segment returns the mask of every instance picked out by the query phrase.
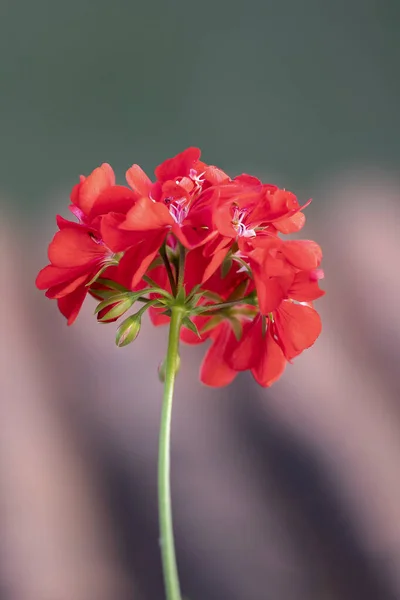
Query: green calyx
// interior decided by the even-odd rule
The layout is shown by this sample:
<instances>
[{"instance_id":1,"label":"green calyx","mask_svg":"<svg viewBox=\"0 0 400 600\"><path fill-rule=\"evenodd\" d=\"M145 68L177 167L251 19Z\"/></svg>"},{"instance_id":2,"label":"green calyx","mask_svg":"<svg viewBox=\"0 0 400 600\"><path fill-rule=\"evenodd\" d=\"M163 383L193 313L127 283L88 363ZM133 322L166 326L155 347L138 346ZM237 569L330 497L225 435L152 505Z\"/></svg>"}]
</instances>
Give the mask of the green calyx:
<instances>
[{"instance_id":1,"label":"green calyx","mask_svg":"<svg viewBox=\"0 0 400 600\"><path fill-rule=\"evenodd\" d=\"M140 330L142 316L151 306L160 309L162 314L171 318L173 313L179 313L181 325L199 337L225 319L230 321L236 338L240 339L242 333L241 318L246 315L252 316L257 305L256 292L246 293L248 281L238 285L226 300L217 293L201 289L201 284L196 285L186 294L184 272L185 274L186 250L179 242L173 250L164 243L158 255L142 280L148 285L144 289L132 291L114 281L101 277L103 270L99 271L89 284L89 293L99 300L95 313L99 322L106 323L117 320L129 310L138 301L144 305L134 314L126 318L119 326L116 336L116 342L119 347L125 346L135 340ZM171 292L164 289L152 278L152 268L160 265L164 264ZM236 257L229 255L221 267L223 276L227 275ZM200 332L193 318L198 316L208 317ZM113 260L118 261L121 256L114 256Z\"/></svg>"},{"instance_id":2,"label":"green calyx","mask_svg":"<svg viewBox=\"0 0 400 600\"><path fill-rule=\"evenodd\" d=\"M129 344L135 340L138 335L140 331L141 325L141 316L138 312L123 321L121 325L118 328L116 334L116 345L119 347L123 347Z\"/></svg>"},{"instance_id":3,"label":"green calyx","mask_svg":"<svg viewBox=\"0 0 400 600\"><path fill-rule=\"evenodd\" d=\"M135 340L140 332L142 315L152 306L156 306L159 302L157 298L152 300L149 300L135 313L123 321L117 330L116 337L116 345L119 347L123 347L129 344Z\"/></svg>"}]
</instances>

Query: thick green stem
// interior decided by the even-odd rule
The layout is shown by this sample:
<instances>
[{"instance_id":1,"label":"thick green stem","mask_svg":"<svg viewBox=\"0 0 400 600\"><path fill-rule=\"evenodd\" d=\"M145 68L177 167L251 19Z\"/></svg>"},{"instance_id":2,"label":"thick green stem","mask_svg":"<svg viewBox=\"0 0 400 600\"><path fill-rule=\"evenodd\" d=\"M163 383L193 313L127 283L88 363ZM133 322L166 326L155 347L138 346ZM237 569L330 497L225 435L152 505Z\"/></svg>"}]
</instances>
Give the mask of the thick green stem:
<instances>
[{"instance_id":1,"label":"thick green stem","mask_svg":"<svg viewBox=\"0 0 400 600\"><path fill-rule=\"evenodd\" d=\"M158 474L158 492L159 514L160 540L165 588L167 600L181 600L181 595L176 561L173 530L170 482L170 440L172 407L174 384L178 363L179 335L184 312L180 306L173 306L171 310L171 315L166 363L164 391L161 419L159 441Z\"/></svg>"}]
</instances>

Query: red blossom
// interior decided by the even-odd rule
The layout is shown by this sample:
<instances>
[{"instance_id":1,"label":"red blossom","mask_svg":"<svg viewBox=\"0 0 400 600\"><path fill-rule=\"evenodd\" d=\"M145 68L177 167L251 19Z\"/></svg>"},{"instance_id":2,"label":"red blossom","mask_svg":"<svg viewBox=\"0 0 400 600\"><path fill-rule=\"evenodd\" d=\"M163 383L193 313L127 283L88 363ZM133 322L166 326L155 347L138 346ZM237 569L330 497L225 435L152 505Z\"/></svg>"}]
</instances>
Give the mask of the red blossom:
<instances>
[{"instance_id":1,"label":"red blossom","mask_svg":"<svg viewBox=\"0 0 400 600\"><path fill-rule=\"evenodd\" d=\"M281 376L286 364L315 342L321 331L321 320L311 303L324 294L318 284L323 277L321 248L311 240L285 240L283 235L300 231L305 222L303 208L293 193L246 174L231 178L220 168L202 162L199 148L192 147L160 164L155 170L155 181L151 180L138 164L131 165L126 174L127 185L116 185L113 169L105 162L87 177L82 176L72 190L70 210L78 221L73 222L57 215L58 230L49 246L49 263L38 275L36 284L49 298L56 299L60 310L70 324L75 320L88 293L98 301L97 317L100 322L112 322L118 319L138 301L144 307L121 324L140 323L142 312L148 309L154 325L168 324L171 306L178 304L185 313L180 339L188 343L210 343L199 374L204 384L218 387L229 384L240 371L250 370L259 385L268 387ZM134 334L117 340L119 347L128 344L139 333L136 327Z\"/></svg>"},{"instance_id":2,"label":"red blossom","mask_svg":"<svg viewBox=\"0 0 400 600\"><path fill-rule=\"evenodd\" d=\"M112 259L112 254L109 250L96 236L96 232L85 225L79 225L71 222L69 226L63 221L62 228L55 236L49 247L48 253L50 264L40 271L36 280L37 287L42 290L47 290L46 297L57 299L61 313L68 318L68 325L74 321L80 309L88 291L86 284L92 279L103 264Z\"/></svg>"},{"instance_id":3,"label":"red blossom","mask_svg":"<svg viewBox=\"0 0 400 600\"><path fill-rule=\"evenodd\" d=\"M269 322L265 330L262 316L258 315L253 321L246 324L243 330L243 335L241 340L233 351L225 354L225 359L232 369L239 371L250 370L256 381L264 387L268 387L274 383L282 374L286 365L286 359L280 346L275 338Z\"/></svg>"}]
</instances>

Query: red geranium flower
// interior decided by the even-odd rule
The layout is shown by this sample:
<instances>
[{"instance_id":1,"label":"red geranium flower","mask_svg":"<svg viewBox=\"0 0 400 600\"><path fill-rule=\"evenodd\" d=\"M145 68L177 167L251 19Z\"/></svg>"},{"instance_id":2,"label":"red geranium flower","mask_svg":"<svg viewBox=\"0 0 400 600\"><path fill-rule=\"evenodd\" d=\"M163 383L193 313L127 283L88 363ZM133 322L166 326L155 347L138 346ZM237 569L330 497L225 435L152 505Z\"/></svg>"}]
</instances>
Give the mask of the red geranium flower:
<instances>
[{"instance_id":1,"label":"red geranium flower","mask_svg":"<svg viewBox=\"0 0 400 600\"><path fill-rule=\"evenodd\" d=\"M200 374L201 382L213 386L224 386L231 382L238 371L250 370L258 383L267 388L281 376L286 364L315 342L321 331L320 317L309 303L325 294L318 286L318 279L323 276L323 272L307 271L298 271L294 276L286 292L286 298L265 316L259 313L253 317L250 310L237 309L236 316L242 327L242 334L239 341L228 318L223 321L214 320L213 328L212 316L195 318L196 323L202 333L200 340L190 332L183 331L182 338L188 343L196 343L211 339L212 343L203 360Z\"/></svg>"},{"instance_id":2,"label":"red geranium flower","mask_svg":"<svg viewBox=\"0 0 400 600\"><path fill-rule=\"evenodd\" d=\"M77 316L88 291L87 284L103 266L113 259L113 254L102 242L97 236L97 232L86 225L73 223L58 217L57 220L60 230L55 236L48 249L48 255L51 264L42 269L36 278L36 284L39 289L43 290L47 289L46 296L58 300L58 305L61 312L68 320L69 325L73 323Z\"/></svg>"},{"instance_id":3,"label":"red geranium flower","mask_svg":"<svg viewBox=\"0 0 400 600\"><path fill-rule=\"evenodd\" d=\"M290 289L299 271L315 271L319 266L322 259L322 250L315 242L306 240L294 240L284 241L277 237L264 237L261 245L253 249L243 258L249 264L257 290L259 306L262 314L267 314L279 306L281 301L290 296Z\"/></svg>"},{"instance_id":4,"label":"red geranium flower","mask_svg":"<svg viewBox=\"0 0 400 600\"><path fill-rule=\"evenodd\" d=\"M150 262L170 231L188 249L202 245L215 235L212 220L212 214L216 185L228 178L221 170L206 165L200 161L200 149L190 148L163 163L155 171L157 179L153 184L138 165L134 165L127 171L127 181L134 191L142 195L139 201L135 203L127 213L126 218L114 222L114 232L103 233L111 247L120 249L132 240L137 244L144 242L148 244L146 248Z\"/></svg>"},{"instance_id":5,"label":"red geranium flower","mask_svg":"<svg viewBox=\"0 0 400 600\"><path fill-rule=\"evenodd\" d=\"M201 381L207 385L219 387L229 384L240 371L250 370L257 382L264 387L269 387L280 377L287 363L314 344L321 331L321 322L318 313L309 305L296 303L289 300L284 300L278 309L274 311L266 318L259 314L252 320L243 319L242 337L239 342L229 321L224 321L203 336L203 340L210 338L212 343L204 358L200 373Z\"/></svg>"},{"instance_id":6,"label":"red geranium flower","mask_svg":"<svg viewBox=\"0 0 400 600\"><path fill-rule=\"evenodd\" d=\"M92 207L96 199L106 190L113 186L115 182L114 172L108 164L104 164L87 177L81 176L80 181L72 190L70 211L79 219L80 223L74 223L57 215L57 223L60 230L55 236L48 249L50 265L41 270L37 277L36 282L37 287L43 290L47 289L46 297L57 299L60 311L68 320L69 325L73 323L77 316L88 291L86 285L93 278L100 268L113 260L113 252L103 244L99 230L99 220L90 216Z\"/></svg>"},{"instance_id":7,"label":"red geranium flower","mask_svg":"<svg viewBox=\"0 0 400 600\"><path fill-rule=\"evenodd\" d=\"M236 348L231 348L225 354L225 359L230 368L237 372L239 371L250 370L256 381L264 387L268 387L274 383L282 374L286 365L286 360L283 352L276 340L271 326L270 325L270 320L265 330L262 316L258 315L252 322L246 323L243 329L243 336L240 342L236 343Z\"/></svg>"},{"instance_id":8,"label":"red geranium flower","mask_svg":"<svg viewBox=\"0 0 400 600\"><path fill-rule=\"evenodd\" d=\"M154 325L168 323L174 305L183 313L181 340L190 343L211 342L201 369L201 381L212 386L227 385L240 371L249 369L261 385L268 386L280 376L287 362L314 343L321 329L320 318L310 303L324 294L320 288L322 252L318 244L309 240L283 240L281 235L301 230L305 220L300 204L294 194L246 174L231 179L224 171L200 161L200 149L192 147L160 164L155 170L155 182L151 180L136 163L126 173L127 186L116 185L113 169L105 163L72 188L70 209L79 222L72 222L57 216L59 230L49 247L50 264L39 273L36 284L51 298L57 299L61 311L72 324L88 292L100 302L96 311L99 322L114 322L138 302L142 307L120 325L117 343L122 347L137 336L142 315L148 309Z\"/></svg>"}]
</instances>

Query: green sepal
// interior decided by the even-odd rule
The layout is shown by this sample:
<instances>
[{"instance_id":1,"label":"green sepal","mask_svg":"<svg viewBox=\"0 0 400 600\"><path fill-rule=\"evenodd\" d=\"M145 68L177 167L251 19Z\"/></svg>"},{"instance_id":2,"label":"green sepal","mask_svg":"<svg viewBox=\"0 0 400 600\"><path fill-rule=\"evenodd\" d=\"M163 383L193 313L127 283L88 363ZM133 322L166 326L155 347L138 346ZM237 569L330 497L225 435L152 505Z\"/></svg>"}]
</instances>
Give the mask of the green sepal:
<instances>
[{"instance_id":1,"label":"green sepal","mask_svg":"<svg viewBox=\"0 0 400 600\"><path fill-rule=\"evenodd\" d=\"M153 269L164 264L162 258L158 255L152 262L149 267L148 266L147 272L149 272Z\"/></svg>"},{"instance_id":2,"label":"green sepal","mask_svg":"<svg viewBox=\"0 0 400 600\"><path fill-rule=\"evenodd\" d=\"M127 292L131 291L129 289L114 281L109 279L101 278L96 281L97 284L105 285L103 286L110 288L110 290L118 290L122 292Z\"/></svg>"},{"instance_id":3,"label":"green sepal","mask_svg":"<svg viewBox=\"0 0 400 600\"><path fill-rule=\"evenodd\" d=\"M85 284L86 287L89 287L100 278L101 274L107 270L110 266L117 266L119 263L119 258L118 260L114 259L111 259L99 269L99 270L88 283Z\"/></svg>"},{"instance_id":4,"label":"green sepal","mask_svg":"<svg viewBox=\"0 0 400 600\"><path fill-rule=\"evenodd\" d=\"M203 296L203 292L198 292L200 293L195 293L191 298L189 304L191 304L195 308L198 302ZM189 301L189 298L188 299Z\"/></svg>"},{"instance_id":5,"label":"green sepal","mask_svg":"<svg viewBox=\"0 0 400 600\"><path fill-rule=\"evenodd\" d=\"M201 338L200 332L199 331L195 323L188 317L184 317L183 322L182 320L182 325L192 332L200 338Z\"/></svg>"},{"instance_id":6,"label":"green sepal","mask_svg":"<svg viewBox=\"0 0 400 600\"><path fill-rule=\"evenodd\" d=\"M200 334L202 335L215 327L222 321L223 317L224 316L218 315L211 317L210 319L201 330Z\"/></svg>"},{"instance_id":7,"label":"green sepal","mask_svg":"<svg viewBox=\"0 0 400 600\"><path fill-rule=\"evenodd\" d=\"M185 291L183 287L181 287L178 291L176 298L176 302L183 305L185 303L186 295Z\"/></svg>"},{"instance_id":8,"label":"green sepal","mask_svg":"<svg viewBox=\"0 0 400 600\"><path fill-rule=\"evenodd\" d=\"M246 279L247 280L241 282L230 295L227 300L227 301L231 301L236 300L242 298L248 285L248 280Z\"/></svg>"},{"instance_id":9,"label":"green sepal","mask_svg":"<svg viewBox=\"0 0 400 600\"><path fill-rule=\"evenodd\" d=\"M231 269L233 262L231 256L227 256L224 260L221 266L221 275L223 279L227 276Z\"/></svg>"},{"instance_id":10,"label":"green sepal","mask_svg":"<svg viewBox=\"0 0 400 600\"><path fill-rule=\"evenodd\" d=\"M108 290L110 289L105 290L99 289L99 290L91 288L90 287L89 292L94 298L104 300L102 301L107 300L117 295L119 295L122 293L117 290Z\"/></svg>"},{"instance_id":11,"label":"green sepal","mask_svg":"<svg viewBox=\"0 0 400 600\"><path fill-rule=\"evenodd\" d=\"M95 315L99 313L102 310L116 303L121 302L127 299L129 299L130 303L129 307L133 305L134 299L132 299L125 293L113 293L115 294L109 297L109 298L104 300L98 304L94 312Z\"/></svg>"},{"instance_id":12,"label":"green sepal","mask_svg":"<svg viewBox=\"0 0 400 600\"><path fill-rule=\"evenodd\" d=\"M93 283L97 281L97 280L101 275L109 266L108 264L106 265L104 265L92 278L89 282L85 284L86 287L90 287Z\"/></svg>"},{"instance_id":13,"label":"green sepal","mask_svg":"<svg viewBox=\"0 0 400 600\"><path fill-rule=\"evenodd\" d=\"M192 301L195 305L194 299L196 295L200 298L203 294L203 293L198 294L198 292L200 289L202 284L196 284L188 295L186 299L186 302Z\"/></svg>"},{"instance_id":14,"label":"green sepal","mask_svg":"<svg viewBox=\"0 0 400 600\"><path fill-rule=\"evenodd\" d=\"M243 327L241 322L237 319L233 317L232 316L229 320L232 327L233 332L237 341L239 342L241 340L243 332Z\"/></svg>"},{"instance_id":15,"label":"green sepal","mask_svg":"<svg viewBox=\"0 0 400 600\"><path fill-rule=\"evenodd\" d=\"M248 273L251 278L253 278L253 274L251 269L249 265L241 258L233 254L232 256L232 260L236 262L242 267L243 267L246 272Z\"/></svg>"},{"instance_id":16,"label":"green sepal","mask_svg":"<svg viewBox=\"0 0 400 600\"><path fill-rule=\"evenodd\" d=\"M99 322L107 322L116 320L124 314L130 309L134 302L134 298L126 297L118 301L112 300L103 308L111 307L104 315L99 318L99 312L97 317Z\"/></svg>"},{"instance_id":17,"label":"green sepal","mask_svg":"<svg viewBox=\"0 0 400 600\"><path fill-rule=\"evenodd\" d=\"M224 300L219 294L209 291L205 290L202 292L202 296L215 302L219 303L224 301Z\"/></svg>"},{"instance_id":18,"label":"green sepal","mask_svg":"<svg viewBox=\"0 0 400 600\"><path fill-rule=\"evenodd\" d=\"M246 304L248 304L254 306L258 306L258 299L256 290L253 290L246 298Z\"/></svg>"}]
</instances>

